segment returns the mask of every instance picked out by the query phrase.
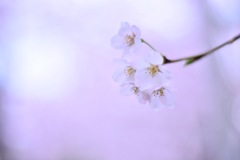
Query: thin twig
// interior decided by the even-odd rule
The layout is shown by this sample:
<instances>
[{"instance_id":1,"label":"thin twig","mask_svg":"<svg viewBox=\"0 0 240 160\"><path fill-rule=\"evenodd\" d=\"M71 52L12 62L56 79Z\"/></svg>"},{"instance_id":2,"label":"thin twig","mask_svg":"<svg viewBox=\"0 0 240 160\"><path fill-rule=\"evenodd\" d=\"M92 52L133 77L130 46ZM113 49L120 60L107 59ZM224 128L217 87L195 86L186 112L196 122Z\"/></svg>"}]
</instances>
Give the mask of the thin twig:
<instances>
[{"instance_id":1,"label":"thin twig","mask_svg":"<svg viewBox=\"0 0 240 160\"><path fill-rule=\"evenodd\" d=\"M157 51L156 49L143 39L141 39L141 42L144 43L149 46L152 50Z\"/></svg>"},{"instance_id":2,"label":"thin twig","mask_svg":"<svg viewBox=\"0 0 240 160\"><path fill-rule=\"evenodd\" d=\"M141 39L141 42L146 44L148 46L153 50L156 52L158 52L155 48L143 39ZM159 53L164 57L164 56L160 51Z\"/></svg>"},{"instance_id":3,"label":"thin twig","mask_svg":"<svg viewBox=\"0 0 240 160\"><path fill-rule=\"evenodd\" d=\"M212 53L222 48L227 45L231 44L237 40L240 39L240 34L238 34L238 35L227 41L219 45L218 46L211 49L207 51L197 55L183 58L172 60L169 59L165 56L163 56L164 60L164 63L162 64L176 63L174 62L186 61L185 65L186 64L187 65L192 63Z\"/></svg>"}]
</instances>

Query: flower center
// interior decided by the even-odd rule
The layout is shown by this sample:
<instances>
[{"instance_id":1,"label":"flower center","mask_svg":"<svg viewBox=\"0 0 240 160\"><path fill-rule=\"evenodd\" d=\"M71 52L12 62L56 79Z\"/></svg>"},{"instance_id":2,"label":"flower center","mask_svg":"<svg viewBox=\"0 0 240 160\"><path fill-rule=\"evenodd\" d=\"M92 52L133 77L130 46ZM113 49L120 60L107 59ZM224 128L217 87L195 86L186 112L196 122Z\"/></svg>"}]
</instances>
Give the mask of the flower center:
<instances>
[{"instance_id":1,"label":"flower center","mask_svg":"<svg viewBox=\"0 0 240 160\"><path fill-rule=\"evenodd\" d=\"M125 42L128 46L132 46L130 45L134 44L134 39L136 36L133 32L130 36L130 34L127 34L125 37Z\"/></svg>"},{"instance_id":2,"label":"flower center","mask_svg":"<svg viewBox=\"0 0 240 160\"><path fill-rule=\"evenodd\" d=\"M159 73L157 72L160 72L160 70L158 66L159 65L155 65L151 64L149 65L151 66L146 69L146 73L150 74L153 78L155 76Z\"/></svg>"},{"instance_id":3,"label":"flower center","mask_svg":"<svg viewBox=\"0 0 240 160\"><path fill-rule=\"evenodd\" d=\"M135 74L136 70L130 66L127 66L124 70L126 76L129 77L133 77Z\"/></svg>"},{"instance_id":4,"label":"flower center","mask_svg":"<svg viewBox=\"0 0 240 160\"><path fill-rule=\"evenodd\" d=\"M163 87L157 90L154 90L153 93L154 96L157 97L164 96L164 91L165 89Z\"/></svg>"},{"instance_id":5,"label":"flower center","mask_svg":"<svg viewBox=\"0 0 240 160\"><path fill-rule=\"evenodd\" d=\"M139 88L135 86L134 85L131 89L131 90L133 93L133 94L137 95L139 92Z\"/></svg>"}]
</instances>

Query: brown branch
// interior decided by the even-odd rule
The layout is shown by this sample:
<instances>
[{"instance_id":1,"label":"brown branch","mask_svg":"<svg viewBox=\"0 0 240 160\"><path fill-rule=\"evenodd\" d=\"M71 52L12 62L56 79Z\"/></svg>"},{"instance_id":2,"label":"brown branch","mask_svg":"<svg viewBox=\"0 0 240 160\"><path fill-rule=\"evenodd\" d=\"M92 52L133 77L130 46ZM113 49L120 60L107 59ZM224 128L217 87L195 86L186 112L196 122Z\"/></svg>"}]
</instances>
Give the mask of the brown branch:
<instances>
[{"instance_id":1,"label":"brown branch","mask_svg":"<svg viewBox=\"0 0 240 160\"><path fill-rule=\"evenodd\" d=\"M237 40L240 39L240 34L238 34L238 35L227 41L219 45L218 46L211 49L207 51L197 55L183 58L172 60L169 59L165 56L163 56L164 60L164 63L162 64L176 63L174 62L186 61L185 64L186 65L191 64L204 57L222 48L227 45L231 44Z\"/></svg>"}]
</instances>

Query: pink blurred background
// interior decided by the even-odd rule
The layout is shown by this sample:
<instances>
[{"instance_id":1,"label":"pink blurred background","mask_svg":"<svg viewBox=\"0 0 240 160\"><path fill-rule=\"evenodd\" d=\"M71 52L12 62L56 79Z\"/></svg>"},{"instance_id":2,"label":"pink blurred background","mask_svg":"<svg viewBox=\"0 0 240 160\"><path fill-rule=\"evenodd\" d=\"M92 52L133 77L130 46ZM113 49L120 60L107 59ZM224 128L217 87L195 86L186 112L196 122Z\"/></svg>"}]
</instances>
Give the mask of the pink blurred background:
<instances>
[{"instance_id":1,"label":"pink blurred background","mask_svg":"<svg viewBox=\"0 0 240 160\"><path fill-rule=\"evenodd\" d=\"M229 39L240 32L240 0L158 0L152 1L124 0L120 1L100 0L89 1L85 0L0 0L0 73L1 97L0 120L0 160L240 160L240 41L228 46L214 54L188 67L184 67L182 62L165 66L172 72L172 85L175 89L176 106L172 109L164 108L157 112L147 105L139 104L134 97L125 97L119 94L119 85L114 83L111 77L115 67L113 60L121 56L121 52L110 47L110 39L118 31L121 22L126 21L139 27L143 38L154 46L168 57L173 59L192 55L204 51Z\"/></svg>"}]
</instances>

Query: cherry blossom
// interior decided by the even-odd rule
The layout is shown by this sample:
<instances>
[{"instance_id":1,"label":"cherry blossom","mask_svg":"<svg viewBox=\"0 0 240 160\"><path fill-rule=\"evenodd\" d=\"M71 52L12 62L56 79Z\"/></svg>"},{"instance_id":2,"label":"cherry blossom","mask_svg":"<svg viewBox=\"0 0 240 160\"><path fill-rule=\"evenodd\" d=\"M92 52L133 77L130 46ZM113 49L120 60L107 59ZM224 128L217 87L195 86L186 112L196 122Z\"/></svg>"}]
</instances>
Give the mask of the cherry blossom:
<instances>
[{"instance_id":1,"label":"cherry blossom","mask_svg":"<svg viewBox=\"0 0 240 160\"><path fill-rule=\"evenodd\" d=\"M170 77L168 76L170 75L168 71L162 66L163 62L163 57L158 53L154 51L150 51L150 53L145 56L142 61L138 63L137 68L138 70L135 75L135 83L143 90L151 88L167 82L167 79L168 81Z\"/></svg>"},{"instance_id":2,"label":"cherry blossom","mask_svg":"<svg viewBox=\"0 0 240 160\"><path fill-rule=\"evenodd\" d=\"M111 46L116 49L119 49L123 50L123 57L130 57L141 45L141 40L140 36L141 34L139 29L135 26L134 25L130 26L129 23L125 22L124 21L121 25L121 26L118 33L114 36L112 37L111 42Z\"/></svg>"},{"instance_id":3,"label":"cherry blossom","mask_svg":"<svg viewBox=\"0 0 240 160\"><path fill-rule=\"evenodd\" d=\"M121 85L120 93L126 96L135 95L140 103L144 104L149 101L150 96L149 95L146 91L140 90L140 88L133 83L131 82L127 83L125 83Z\"/></svg>"},{"instance_id":4,"label":"cherry blossom","mask_svg":"<svg viewBox=\"0 0 240 160\"><path fill-rule=\"evenodd\" d=\"M158 88L156 88L149 93L150 95L149 102L150 106L157 110L162 107L165 106L170 107L174 107L174 103L173 96L171 92L171 90L168 86L164 85Z\"/></svg>"},{"instance_id":5,"label":"cherry blossom","mask_svg":"<svg viewBox=\"0 0 240 160\"><path fill-rule=\"evenodd\" d=\"M136 70L134 66L133 62L131 63L126 60L122 59L118 59L114 61L120 66L115 70L115 72L113 74L112 79L113 77L114 81L121 83L132 82L134 82Z\"/></svg>"},{"instance_id":6,"label":"cherry blossom","mask_svg":"<svg viewBox=\"0 0 240 160\"><path fill-rule=\"evenodd\" d=\"M140 103L147 103L155 109L157 109L163 106L173 106L172 96L169 88L167 84L168 84L170 78L169 73L163 66L164 61L163 56L159 53L149 44L140 38L140 30L135 26L131 26L126 22L121 24L121 27L117 35L113 36L111 40L112 47L123 50L123 57L114 61L118 64L118 68L115 71L112 77L116 82L120 83L120 93L127 96L131 95L135 95ZM143 47L142 50L137 50L140 46L142 42L147 44L150 49L145 51ZM134 53L138 53L133 56L131 55Z\"/></svg>"}]
</instances>

